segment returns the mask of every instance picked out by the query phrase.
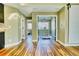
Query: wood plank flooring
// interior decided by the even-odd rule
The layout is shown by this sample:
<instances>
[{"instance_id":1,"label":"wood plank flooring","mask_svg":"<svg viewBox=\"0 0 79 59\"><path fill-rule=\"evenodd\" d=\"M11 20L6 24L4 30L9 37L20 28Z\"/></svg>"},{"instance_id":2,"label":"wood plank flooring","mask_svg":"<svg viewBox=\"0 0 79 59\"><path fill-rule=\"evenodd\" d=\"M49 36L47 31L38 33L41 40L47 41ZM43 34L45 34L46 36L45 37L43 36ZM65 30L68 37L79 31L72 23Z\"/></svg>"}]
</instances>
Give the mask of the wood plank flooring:
<instances>
[{"instance_id":1,"label":"wood plank flooring","mask_svg":"<svg viewBox=\"0 0 79 59\"><path fill-rule=\"evenodd\" d=\"M39 50L37 48L37 43L33 43L33 45L29 47L28 44L27 46L25 42L21 42L21 43L15 46L9 48L5 48L0 50L0 56L79 56L79 46L74 47L70 46L72 47L65 47L59 43L57 41L55 44L53 48L50 48L47 50L46 51L42 49L41 51ZM41 55L40 53L41 52ZM43 53L45 54L42 54Z\"/></svg>"}]
</instances>

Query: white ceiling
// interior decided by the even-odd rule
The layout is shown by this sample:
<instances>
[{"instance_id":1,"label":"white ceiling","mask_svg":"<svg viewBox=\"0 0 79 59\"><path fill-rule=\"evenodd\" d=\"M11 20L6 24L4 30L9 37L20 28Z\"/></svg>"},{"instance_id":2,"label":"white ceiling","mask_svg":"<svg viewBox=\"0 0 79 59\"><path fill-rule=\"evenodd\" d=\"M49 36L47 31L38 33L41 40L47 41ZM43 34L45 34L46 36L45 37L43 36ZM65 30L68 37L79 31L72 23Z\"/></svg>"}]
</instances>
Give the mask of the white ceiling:
<instances>
[{"instance_id":1,"label":"white ceiling","mask_svg":"<svg viewBox=\"0 0 79 59\"><path fill-rule=\"evenodd\" d=\"M16 8L20 10L23 14L27 16L31 15L32 12L56 12L60 10L65 4L66 3L57 3L59 4L55 3L9 3L4 5L8 5Z\"/></svg>"}]
</instances>

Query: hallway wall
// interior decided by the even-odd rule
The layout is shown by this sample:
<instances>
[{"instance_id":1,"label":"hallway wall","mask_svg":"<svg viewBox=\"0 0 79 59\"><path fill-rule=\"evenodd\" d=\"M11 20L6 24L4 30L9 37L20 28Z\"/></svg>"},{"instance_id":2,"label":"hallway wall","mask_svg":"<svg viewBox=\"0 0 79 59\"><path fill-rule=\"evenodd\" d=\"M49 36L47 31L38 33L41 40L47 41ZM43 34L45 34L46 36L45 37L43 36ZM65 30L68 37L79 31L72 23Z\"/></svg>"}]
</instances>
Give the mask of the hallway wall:
<instances>
[{"instance_id":1,"label":"hallway wall","mask_svg":"<svg viewBox=\"0 0 79 59\"><path fill-rule=\"evenodd\" d=\"M4 8L4 15L5 19L4 17L4 23L7 27L7 30L5 32L5 47L13 46L14 45L19 43L19 41L20 43L22 39L21 38L21 26L20 28L21 23L20 22L22 14L16 9L12 7L5 5Z\"/></svg>"},{"instance_id":2,"label":"hallway wall","mask_svg":"<svg viewBox=\"0 0 79 59\"><path fill-rule=\"evenodd\" d=\"M65 43L65 7L63 7L58 13L58 40L64 43Z\"/></svg>"},{"instance_id":3,"label":"hallway wall","mask_svg":"<svg viewBox=\"0 0 79 59\"><path fill-rule=\"evenodd\" d=\"M68 28L69 26L68 13L67 5L65 5L58 13L58 30L59 28L58 33L58 39L59 37L58 41L62 44L65 45L69 43L69 29Z\"/></svg>"},{"instance_id":4,"label":"hallway wall","mask_svg":"<svg viewBox=\"0 0 79 59\"><path fill-rule=\"evenodd\" d=\"M58 33L59 32L58 36L59 34L58 39L59 37L58 41L60 41L63 45L68 46L79 46L79 38L78 40L79 36L79 26L78 28L79 24L79 10L78 12L79 8L79 3L78 5L74 4L71 4L71 7L69 9L69 13L67 8L66 4L65 7L63 7L58 13L58 18L59 26L58 24L59 29ZM68 14L69 14L69 15L68 16Z\"/></svg>"},{"instance_id":5,"label":"hallway wall","mask_svg":"<svg viewBox=\"0 0 79 59\"><path fill-rule=\"evenodd\" d=\"M69 24L70 22L69 27L69 43L71 44L75 44L79 45L79 4L77 5L71 5L71 8L69 10Z\"/></svg>"}]
</instances>

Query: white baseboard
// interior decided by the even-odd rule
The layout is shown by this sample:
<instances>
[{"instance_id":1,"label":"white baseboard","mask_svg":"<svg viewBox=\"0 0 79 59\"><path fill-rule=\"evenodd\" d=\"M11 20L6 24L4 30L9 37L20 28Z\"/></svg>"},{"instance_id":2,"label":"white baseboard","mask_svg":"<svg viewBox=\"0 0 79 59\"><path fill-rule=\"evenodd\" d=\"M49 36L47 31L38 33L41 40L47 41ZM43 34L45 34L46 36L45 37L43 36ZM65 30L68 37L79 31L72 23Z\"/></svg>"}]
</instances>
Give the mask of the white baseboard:
<instances>
[{"instance_id":1,"label":"white baseboard","mask_svg":"<svg viewBox=\"0 0 79 59\"><path fill-rule=\"evenodd\" d=\"M32 42L37 42L37 40L32 40Z\"/></svg>"},{"instance_id":2,"label":"white baseboard","mask_svg":"<svg viewBox=\"0 0 79 59\"><path fill-rule=\"evenodd\" d=\"M65 46L65 43L62 42L58 40L56 41L58 42L64 46Z\"/></svg>"},{"instance_id":3,"label":"white baseboard","mask_svg":"<svg viewBox=\"0 0 79 59\"><path fill-rule=\"evenodd\" d=\"M65 44L65 46L79 46L79 43L68 43L70 44Z\"/></svg>"},{"instance_id":4,"label":"white baseboard","mask_svg":"<svg viewBox=\"0 0 79 59\"><path fill-rule=\"evenodd\" d=\"M79 43L64 43L58 40L56 41L58 42L64 46L79 46Z\"/></svg>"},{"instance_id":5,"label":"white baseboard","mask_svg":"<svg viewBox=\"0 0 79 59\"><path fill-rule=\"evenodd\" d=\"M8 48L19 44L20 43L22 42L20 40L19 42L6 45L5 44L5 48Z\"/></svg>"}]
</instances>

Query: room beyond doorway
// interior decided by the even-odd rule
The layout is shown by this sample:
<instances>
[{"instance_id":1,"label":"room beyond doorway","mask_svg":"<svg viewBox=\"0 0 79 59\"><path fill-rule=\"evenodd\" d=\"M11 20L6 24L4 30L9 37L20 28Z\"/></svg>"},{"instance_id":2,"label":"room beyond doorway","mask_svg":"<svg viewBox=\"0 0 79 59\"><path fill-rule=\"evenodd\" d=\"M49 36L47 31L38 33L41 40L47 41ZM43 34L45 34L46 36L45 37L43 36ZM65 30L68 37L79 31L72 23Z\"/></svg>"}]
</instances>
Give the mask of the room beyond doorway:
<instances>
[{"instance_id":1,"label":"room beyond doorway","mask_svg":"<svg viewBox=\"0 0 79 59\"><path fill-rule=\"evenodd\" d=\"M37 15L36 22L37 20L36 26L37 24L37 30L38 36L37 34L38 40L42 38L46 38L45 39L49 38L56 41L57 39L57 16L55 15Z\"/></svg>"}]
</instances>

